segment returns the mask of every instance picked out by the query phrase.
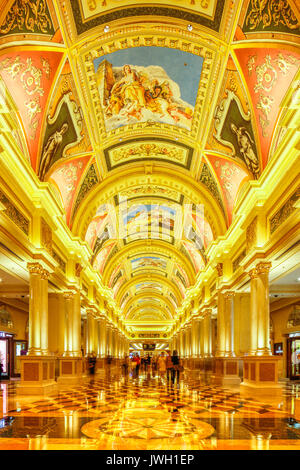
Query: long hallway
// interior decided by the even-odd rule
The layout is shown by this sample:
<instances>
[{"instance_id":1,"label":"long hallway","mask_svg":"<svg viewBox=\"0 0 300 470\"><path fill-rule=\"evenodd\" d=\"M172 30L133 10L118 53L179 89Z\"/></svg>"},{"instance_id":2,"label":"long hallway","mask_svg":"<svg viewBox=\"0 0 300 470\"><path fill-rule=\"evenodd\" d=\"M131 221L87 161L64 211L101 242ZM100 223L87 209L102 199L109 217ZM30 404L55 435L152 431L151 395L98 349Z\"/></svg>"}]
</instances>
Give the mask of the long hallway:
<instances>
[{"instance_id":1,"label":"long hallway","mask_svg":"<svg viewBox=\"0 0 300 470\"><path fill-rule=\"evenodd\" d=\"M48 397L21 397L16 395L16 382L4 382L1 386L2 395L0 421L0 450L127 450L228 450L233 449L250 450L273 450L300 449L300 421L299 410L295 412L295 400L300 395L300 384L287 383L277 395L271 394L258 397L257 393L244 392L242 387L224 387L212 385L210 381L186 375L178 384L173 385L165 379L143 371L137 379L130 374L125 376L116 369L95 376L95 381L85 379L81 385L72 387L60 387L57 393Z\"/></svg>"}]
</instances>

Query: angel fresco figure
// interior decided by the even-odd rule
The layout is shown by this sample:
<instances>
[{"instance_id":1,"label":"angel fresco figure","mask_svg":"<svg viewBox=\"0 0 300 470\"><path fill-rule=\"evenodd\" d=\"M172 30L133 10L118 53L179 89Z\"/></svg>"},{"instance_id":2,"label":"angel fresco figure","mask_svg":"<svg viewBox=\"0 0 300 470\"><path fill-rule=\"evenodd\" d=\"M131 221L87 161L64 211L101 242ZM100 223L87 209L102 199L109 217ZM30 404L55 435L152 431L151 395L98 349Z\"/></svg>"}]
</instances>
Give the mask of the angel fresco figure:
<instances>
[{"instance_id":1,"label":"angel fresco figure","mask_svg":"<svg viewBox=\"0 0 300 470\"><path fill-rule=\"evenodd\" d=\"M107 115L112 114L118 114L122 109L128 107L127 112L134 114L139 118L140 109L146 106L145 95L145 90L141 82L141 78L136 71L131 69L130 65L125 64L123 68L122 73L122 78L115 83L112 88L109 103L105 111Z\"/></svg>"},{"instance_id":2,"label":"angel fresco figure","mask_svg":"<svg viewBox=\"0 0 300 470\"><path fill-rule=\"evenodd\" d=\"M68 129L68 124L64 123L59 131L55 131L49 138L43 150L43 154L42 154L39 172L39 176L42 182L44 179L46 174L49 169L51 162L52 158L55 154L59 146L62 142L63 138L63 134L65 134Z\"/></svg>"},{"instance_id":3,"label":"angel fresco figure","mask_svg":"<svg viewBox=\"0 0 300 470\"><path fill-rule=\"evenodd\" d=\"M235 124L231 123L231 128L232 132L236 134L239 148L240 152L246 163L248 167L253 174L255 179L258 179L259 175L259 162L257 157L253 149L254 142L249 133L245 127L237 127Z\"/></svg>"}]
</instances>

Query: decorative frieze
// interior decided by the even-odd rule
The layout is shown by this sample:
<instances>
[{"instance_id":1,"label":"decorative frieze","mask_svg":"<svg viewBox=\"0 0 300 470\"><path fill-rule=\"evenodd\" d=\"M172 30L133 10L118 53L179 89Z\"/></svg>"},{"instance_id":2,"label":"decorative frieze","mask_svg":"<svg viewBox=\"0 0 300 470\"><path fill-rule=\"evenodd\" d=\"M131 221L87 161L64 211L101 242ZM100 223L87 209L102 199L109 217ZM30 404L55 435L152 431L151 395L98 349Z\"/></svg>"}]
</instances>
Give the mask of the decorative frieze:
<instances>
[{"instance_id":1,"label":"decorative frieze","mask_svg":"<svg viewBox=\"0 0 300 470\"><path fill-rule=\"evenodd\" d=\"M300 187L297 188L297 189L284 205L270 218L270 234L274 233L278 228L296 209L295 205L298 200L299 200L300 194Z\"/></svg>"},{"instance_id":2,"label":"decorative frieze","mask_svg":"<svg viewBox=\"0 0 300 470\"><path fill-rule=\"evenodd\" d=\"M29 221L15 206L4 194L1 190L0 193L0 202L5 208L3 212L6 216L12 220L27 236L29 233Z\"/></svg>"},{"instance_id":3,"label":"decorative frieze","mask_svg":"<svg viewBox=\"0 0 300 470\"><path fill-rule=\"evenodd\" d=\"M251 251L252 248L256 245L257 237L257 217L255 217L252 222L251 222L247 228L246 233L246 249L247 253Z\"/></svg>"},{"instance_id":4,"label":"decorative frieze","mask_svg":"<svg viewBox=\"0 0 300 470\"><path fill-rule=\"evenodd\" d=\"M237 256L238 257L234 259L233 264L233 272L234 272L239 268L241 261L245 258L246 254L246 250L244 250Z\"/></svg>"},{"instance_id":5,"label":"decorative frieze","mask_svg":"<svg viewBox=\"0 0 300 470\"><path fill-rule=\"evenodd\" d=\"M52 256L58 264L61 270L65 273L66 271L66 263L60 256L56 251L52 250Z\"/></svg>"}]
</instances>

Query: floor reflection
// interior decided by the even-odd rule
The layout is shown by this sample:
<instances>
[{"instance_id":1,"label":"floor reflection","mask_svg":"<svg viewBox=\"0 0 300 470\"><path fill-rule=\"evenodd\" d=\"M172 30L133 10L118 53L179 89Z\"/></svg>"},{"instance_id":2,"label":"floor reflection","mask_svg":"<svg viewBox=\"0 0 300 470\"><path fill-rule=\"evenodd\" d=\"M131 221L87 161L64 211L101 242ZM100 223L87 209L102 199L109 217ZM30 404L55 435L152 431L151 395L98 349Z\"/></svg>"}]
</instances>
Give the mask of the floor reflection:
<instances>
[{"instance_id":1,"label":"floor reflection","mask_svg":"<svg viewBox=\"0 0 300 470\"><path fill-rule=\"evenodd\" d=\"M198 379L187 376L178 384L173 385L163 377L154 377L149 374L142 374L138 377L126 376L111 373L97 376L91 383L88 379L77 387L60 389L56 395L47 397L21 397L16 394L16 382L1 383L0 416L0 449L14 448L37 449L165 449L241 449L300 448L300 419L295 414L295 400L299 399L300 384L288 384L284 385L280 396L267 396L263 398L242 393L238 388L222 387L202 382Z\"/></svg>"}]
</instances>

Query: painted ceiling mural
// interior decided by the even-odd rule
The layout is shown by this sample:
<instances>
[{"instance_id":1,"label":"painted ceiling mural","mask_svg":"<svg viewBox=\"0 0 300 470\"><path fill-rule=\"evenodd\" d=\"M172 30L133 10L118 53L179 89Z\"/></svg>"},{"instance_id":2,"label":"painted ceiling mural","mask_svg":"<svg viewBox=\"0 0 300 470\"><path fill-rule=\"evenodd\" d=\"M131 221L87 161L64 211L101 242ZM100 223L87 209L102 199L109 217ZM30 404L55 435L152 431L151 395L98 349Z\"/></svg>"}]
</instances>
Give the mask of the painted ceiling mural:
<instances>
[{"instance_id":1,"label":"painted ceiling mural","mask_svg":"<svg viewBox=\"0 0 300 470\"><path fill-rule=\"evenodd\" d=\"M108 132L119 127L149 121L165 123L185 128L190 130L195 106L203 62L203 58L183 51L173 50L167 48L147 47L140 47L119 51L93 60L106 128Z\"/></svg>"},{"instance_id":2,"label":"painted ceiling mural","mask_svg":"<svg viewBox=\"0 0 300 470\"><path fill-rule=\"evenodd\" d=\"M299 69L300 61L300 54L295 52L292 48L285 49L272 43L272 47L261 46L236 49L235 53L245 78L252 101L257 124L261 148L263 168L267 163L272 137L280 109L280 104L286 93L296 73Z\"/></svg>"},{"instance_id":3,"label":"painted ceiling mural","mask_svg":"<svg viewBox=\"0 0 300 470\"><path fill-rule=\"evenodd\" d=\"M138 1L110 0L0 0L0 91L6 102L13 102L17 112L10 114L16 128L12 132L15 143L40 180L50 185L65 213L65 220L74 235L83 238L90 251L90 265L99 274L127 320L133 334L138 320L163 322L174 318L187 292L205 267L212 242L224 234L234 218L236 203L249 181L259 180L284 137L286 129L280 126L285 110L281 105L288 91L299 89L300 41L299 14L294 9L294 2L269 0L213 0L209 1L177 0ZM186 227L183 214L187 205L193 207Z\"/></svg>"},{"instance_id":4,"label":"painted ceiling mural","mask_svg":"<svg viewBox=\"0 0 300 470\"><path fill-rule=\"evenodd\" d=\"M38 40L42 37L53 42L62 43L62 38L55 12L54 6L51 0L14 0L5 15L0 24L0 43L2 42L2 38L9 36L13 36L14 40L19 35L27 35L33 40Z\"/></svg>"},{"instance_id":5,"label":"painted ceiling mural","mask_svg":"<svg viewBox=\"0 0 300 470\"><path fill-rule=\"evenodd\" d=\"M78 158L70 160L64 164L59 166L51 175L50 182L55 185L58 189L60 193L64 206L66 214L66 220L69 224L70 215L73 201L74 203L75 192L78 185L78 181L80 180L90 158L90 156L86 156L84 157Z\"/></svg>"},{"instance_id":6,"label":"painted ceiling mural","mask_svg":"<svg viewBox=\"0 0 300 470\"><path fill-rule=\"evenodd\" d=\"M56 166L68 157L89 152L92 150L82 113L72 75L68 61L66 61L58 79L55 90L52 96L51 104L47 116L42 148L38 168L38 173L41 180L45 180L48 173L54 165Z\"/></svg>"},{"instance_id":7,"label":"painted ceiling mural","mask_svg":"<svg viewBox=\"0 0 300 470\"><path fill-rule=\"evenodd\" d=\"M12 97L19 111L24 128L33 169L36 169L38 152L38 146L47 100L58 68L62 58L62 52L52 51L47 50L37 51L29 47L20 47L17 51L13 48L0 55L0 74Z\"/></svg>"}]
</instances>

